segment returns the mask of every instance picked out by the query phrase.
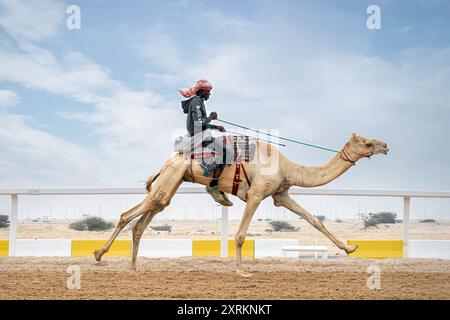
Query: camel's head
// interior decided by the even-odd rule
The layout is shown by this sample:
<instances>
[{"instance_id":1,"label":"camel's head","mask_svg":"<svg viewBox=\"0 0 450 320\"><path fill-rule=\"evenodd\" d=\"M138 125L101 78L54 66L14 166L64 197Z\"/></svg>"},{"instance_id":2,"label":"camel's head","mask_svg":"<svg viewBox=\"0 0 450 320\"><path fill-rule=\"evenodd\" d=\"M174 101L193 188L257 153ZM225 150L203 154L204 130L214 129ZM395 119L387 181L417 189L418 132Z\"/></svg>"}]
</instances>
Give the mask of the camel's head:
<instances>
[{"instance_id":1,"label":"camel's head","mask_svg":"<svg viewBox=\"0 0 450 320\"><path fill-rule=\"evenodd\" d=\"M369 139L362 136L356 135L354 132L351 137L345 145L344 149L349 153L349 156L355 160L357 160L361 158L368 157L378 154L387 154L389 150L386 143L382 141L374 139Z\"/></svg>"}]
</instances>

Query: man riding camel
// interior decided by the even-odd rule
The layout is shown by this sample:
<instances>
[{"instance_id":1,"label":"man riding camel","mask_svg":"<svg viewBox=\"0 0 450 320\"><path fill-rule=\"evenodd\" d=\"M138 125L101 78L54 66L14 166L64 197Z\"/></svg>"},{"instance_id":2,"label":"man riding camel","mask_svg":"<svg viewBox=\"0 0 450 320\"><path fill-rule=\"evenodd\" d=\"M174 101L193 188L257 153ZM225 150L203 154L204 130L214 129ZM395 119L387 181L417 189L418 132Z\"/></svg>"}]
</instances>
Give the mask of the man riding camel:
<instances>
[{"instance_id":1,"label":"man riding camel","mask_svg":"<svg viewBox=\"0 0 450 320\"><path fill-rule=\"evenodd\" d=\"M223 132L227 131L223 126L213 125L210 122L217 119L217 113L212 111L208 117L206 111L204 101L208 100L213 86L206 80L199 80L193 88L181 89L179 91L182 96L189 99L181 102L182 109L187 115L186 127L190 137L194 137L198 134L203 134L207 129ZM214 162L210 165L205 167L205 175L209 175L209 171L212 171L213 177L208 187L206 187L207 192L212 196L215 201L225 206L231 206L232 204L226 195L218 189L218 183L219 177L225 165L222 163L219 164ZM210 137L202 140L202 148L214 144L214 138ZM222 150L222 145L218 144L214 149L221 154Z\"/></svg>"}]
</instances>

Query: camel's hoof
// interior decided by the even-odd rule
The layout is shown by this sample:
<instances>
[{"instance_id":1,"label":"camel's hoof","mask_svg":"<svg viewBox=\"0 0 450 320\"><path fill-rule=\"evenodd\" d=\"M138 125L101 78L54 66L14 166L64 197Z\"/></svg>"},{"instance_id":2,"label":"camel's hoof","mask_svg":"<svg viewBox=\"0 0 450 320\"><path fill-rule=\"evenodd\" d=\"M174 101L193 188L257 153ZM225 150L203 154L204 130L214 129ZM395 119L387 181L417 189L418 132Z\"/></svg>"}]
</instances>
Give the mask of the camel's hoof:
<instances>
[{"instance_id":1,"label":"camel's hoof","mask_svg":"<svg viewBox=\"0 0 450 320\"><path fill-rule=\"evenodd\" d=\"M136 265L134 264L131 265L131 270L133 271L137 271Z\"/></svg>"},{"instance_id":2,"label":"camel's hoof","mask_svg":"<svg viewBox=\"0 0 450 320\"><path fill-rule=\"evenodd\" d=\"M245 271L243 270L237 270L237 274L243 277L248 277L246 278L253 276L253 274Z\"/></svg>"},{"instance_id":3,"label":"camel's hoof","mask_svg":"<svg viewBox=\"0 0 450 320\"><path fill-rule=\"evenodd\" d=\"M345 249L347 250L345 250L347 254L353 253L359 246L360 245L356 244L351 246L350 246Z\"/></svg>"},{"instance_id":4,"label":"camel's hoof","mask_svg":"<svg viewBox=\"0 0 450 320\"><path fill-rule=\"evenodd\" d=\"M97 262L100 262L103 254L101 250L95 250L93 253Z\"/></svg>"}]
</instances>

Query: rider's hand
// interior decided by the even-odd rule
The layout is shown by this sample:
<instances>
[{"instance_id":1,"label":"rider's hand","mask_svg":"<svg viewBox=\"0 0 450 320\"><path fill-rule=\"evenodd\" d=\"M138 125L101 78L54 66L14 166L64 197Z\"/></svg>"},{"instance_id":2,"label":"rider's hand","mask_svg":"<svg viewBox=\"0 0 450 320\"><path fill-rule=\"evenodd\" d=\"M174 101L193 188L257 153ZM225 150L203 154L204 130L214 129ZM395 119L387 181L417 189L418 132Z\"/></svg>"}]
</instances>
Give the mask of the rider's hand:
<instances>
[{"instance_id":1,"label":"rider's hand","mask_svg":"<svg viewBox=\"0 0 450 320\"><path fill-rule=\"evenodd\" d=\"M221 132L226 132L225 128L222 126L216 126L216 129L220 131Z\"/></svg>"},{"instance_id":2,"label":"rider's hand","mask_svg":"<svg viewBox=\"0 0 450 320\"><path fill-rule=\"evenodd\" d=\"M211 120L216 120L217 118L217 113L215 112L211 112L209 117L210 117Z\"/></svg>"}]
</instances>

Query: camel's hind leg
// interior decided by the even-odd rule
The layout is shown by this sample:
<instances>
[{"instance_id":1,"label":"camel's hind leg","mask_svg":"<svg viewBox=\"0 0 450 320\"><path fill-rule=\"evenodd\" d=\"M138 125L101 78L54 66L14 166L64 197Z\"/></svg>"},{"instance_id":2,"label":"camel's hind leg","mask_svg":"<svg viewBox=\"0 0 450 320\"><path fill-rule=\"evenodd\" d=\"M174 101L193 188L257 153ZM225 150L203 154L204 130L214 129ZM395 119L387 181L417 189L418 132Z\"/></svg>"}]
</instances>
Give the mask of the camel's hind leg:
<instances>
[{"instance_id":1,"label":"camel's hind leg","mask_svg":"<svg viewBox=\"0 0 450 320\"><path fill-rule=\"evenodd\" d=\"M103 255L108 252L112 244L118 235L125 226L131 221L140 215L144 213L146 209L145 206L148 196L143 201L131 209L121 214L119 221L113 233L108 241L103 248L94 251L94 254L97 261L100 261Z\"/></svg>"},{"instance_id":2,"label":"camel's hind leg","mask_svg":"<svg viewBox=\"0 0 450 320\"><path fill-rule=\"evenodd\" d=\"M136 271L136 264L139 245L142 235L151 221L152 221L154 217L157 213L156 211L152 211L154 212L149 212L142 216L132 229L133 233L133 241L132 262L132 269Z\"/></svg>"},{"instance_id":3,"label":"camel's hind leg","mask_svg":"<svg viewBox=\"0 0 450 320\"><path fill-rule=\"evenodd\" d=\"M139 220L133 228L133 241L132 264L132 269L136 271L136 262L140 240L145 230L156 214L162 211L169 205L172 198L183 181L183 177L188 167L183 163L179 162L171 165L172 170L166 170L162 172L154 187L149 194L148 202L148 209L144 215Z\"/></svg>"},{"instance_id":4,"label":"camel's hind leg","mask_svg":"<svg viewBox=\"0 0 450 320\"><path fill-rule=\"evenodd\" d=\"M302 217L318 230L326 236L338 247L348 253L354 252L358 247L358 245L348 246L339 240L326 229L321 220L314 216L301 206L285 192L285 193L276 194L272 196L274 200L274 204L277 206L282 206Z\"/></svg>"}]
</instances>

